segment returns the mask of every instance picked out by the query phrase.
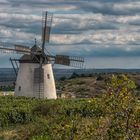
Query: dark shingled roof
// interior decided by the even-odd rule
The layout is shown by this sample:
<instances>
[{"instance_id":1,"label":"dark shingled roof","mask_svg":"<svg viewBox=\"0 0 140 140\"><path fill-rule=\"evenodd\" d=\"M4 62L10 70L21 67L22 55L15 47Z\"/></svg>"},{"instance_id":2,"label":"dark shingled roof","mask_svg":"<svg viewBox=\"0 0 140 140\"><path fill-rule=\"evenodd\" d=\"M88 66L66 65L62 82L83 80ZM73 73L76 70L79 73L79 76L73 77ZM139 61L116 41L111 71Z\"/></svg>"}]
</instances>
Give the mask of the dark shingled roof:
<instances>
[{"instance_id":1,"label":"dark shingled roof","mask_svg":"<svg viewBox=\"0 0 140 140\"><path fill-rule=\"evenodd\" d=\"M25 54L20 58L19 62L22 63L39 63L40 55L36 55L32 53L31 54L27 55L29 54ZM40 47L39 48L36 44L31 48L31 52L41 52L42 51Z\"/></svg>"}]
</instances>

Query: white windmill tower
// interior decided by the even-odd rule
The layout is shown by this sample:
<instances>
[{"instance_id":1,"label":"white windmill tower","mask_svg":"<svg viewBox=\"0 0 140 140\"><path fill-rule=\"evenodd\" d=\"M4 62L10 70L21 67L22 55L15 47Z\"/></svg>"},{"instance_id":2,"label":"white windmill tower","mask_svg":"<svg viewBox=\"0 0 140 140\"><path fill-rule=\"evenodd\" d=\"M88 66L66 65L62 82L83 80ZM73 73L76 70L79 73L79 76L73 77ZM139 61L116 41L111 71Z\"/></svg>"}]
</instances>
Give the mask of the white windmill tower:
<instances>
[{"instance_id":1,"label":"white windmill tower","mask_svg":"<svg viewBox=\"0 0 140 140\"><path fill-rule=\"evenodd\" d=\"M55 83L52 67L52 63L55 64L67 65L68 66L82 67L84 60L83 58L79 57L72 57L64 55L51 55L47 52L46 54L45 47L45 41L49 42L50 34L52 19L52 15L47 12L45 12L45 19L43 19L43 26L42 39L42 43L41 47L37 46L36 41L34 46L30 48L22 45L15 45L15 48L10 48L0 47L1 50L6 51L12 51L14 52L23 54L23 56L19 59L10 59L14 69L17 76L15 88L15 95L18 96L23 96L40 98L55 99L57 98ZM16 65L19 61L19 65L18 72L16 68L15 70L14 61Z\"/></svg>"}]
</instances>

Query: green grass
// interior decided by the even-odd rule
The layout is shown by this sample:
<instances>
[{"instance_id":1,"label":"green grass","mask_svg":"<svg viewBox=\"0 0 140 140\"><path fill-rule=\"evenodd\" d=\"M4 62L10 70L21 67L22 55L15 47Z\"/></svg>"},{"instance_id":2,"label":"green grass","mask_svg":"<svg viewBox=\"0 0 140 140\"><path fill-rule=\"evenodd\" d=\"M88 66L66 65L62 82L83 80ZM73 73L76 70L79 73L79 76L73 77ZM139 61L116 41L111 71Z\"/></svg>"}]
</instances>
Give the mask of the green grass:
<instances>
[{"instance_id":1,"label":"green grass","mask_svg":"<svg viewBox=\"0 0 140 140\"><path fill-rule=\"evenodd\" d=\"M113 118L105 108L102 102L102 98L82 99L64 100L58 99L60 100L45 100L30 98L6 96L8 97L0 97L0 126L1 124L0 131L0 139L17 140L24 140L28 139L35 140L74 140L79 140L90 139L88 140L96 139L100 139L104 138L107 139L112 138L111 131L115 131L112 127L110 123L114 122ZM112 132L117 134L115 138L123 138L127 136L122 130L125 130L125 127L121 126L117 131L120 129L123 132ZM138 138L137 128L131 127L130 131L136 133L135 137ZM125 119L122 119L122 124L125 124ZM135 111L134 116L139 115ZM139 105L137 103L137 108ZM136 121L134 119L133 123Z\"/></svg>"}]
</instances>

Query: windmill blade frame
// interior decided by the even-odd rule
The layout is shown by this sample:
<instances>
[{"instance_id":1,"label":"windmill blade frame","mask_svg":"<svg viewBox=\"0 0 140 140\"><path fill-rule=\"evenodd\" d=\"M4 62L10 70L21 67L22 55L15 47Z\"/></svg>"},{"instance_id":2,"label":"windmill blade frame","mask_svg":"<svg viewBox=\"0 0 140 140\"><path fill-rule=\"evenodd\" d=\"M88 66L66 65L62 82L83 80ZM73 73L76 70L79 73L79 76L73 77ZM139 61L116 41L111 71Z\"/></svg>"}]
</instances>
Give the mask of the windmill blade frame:
<instances>
[{"instance_id":1,"label":"windmill blade frame","mask_svg":"<svg viewBox=\"0 0 140 140\"><path fill-rule=\"evenodd\" d=\"M29 54L39 55L42 53L40 52L34 52L29 49L27 50L22 49L24 50L20 49L18 49L5 47L0 47L1 52L6 53L13 52L11 53L24 54L30 55Z\"/></svg>"},{"instance_id":2,"label":"windmill blade frame","mask_svg":"<svg viewBox=\"0 0 140 140\"><path fill-rule=\"evenodd\" d=\"M26 54L30 54L31 52L32 51L20 50L16 50L15 48L1 47L0 48L1 52L6 53L12 52L13 53Z\"/></svg>"},{"instance_id":3,"label":"windmill blade frame","mask_svg":"<svg viewBox=\"0 0 140 140\"><path fill-rule=\"evenodd\" d=\"M45 17L42 13L42 43L43 41L42 45L42 49L44 50L45 42L49 42L50 38L51 27L52 25L53 14L49 13L46 11L45 13Z\"/></svg>"},{"instance_id":4,"label":"windmill blade frame","mask_svg":"<svg viewBox=\"0 0 140 140\"><path fill-rule=\"evenodd\" d=\"M68 66L80 68L83 68L84 62L84 58L82 57L75 56L61 55L52 56L54 55L48 55L49 58L53 59L54 63L54 64L58 64Z\"/></svg>"},{"instance_id":5,"label":"windmill blade frame","mask_svg":"<svg viewBox=\"0 0 140 140\"><path fill-rule=\"evenodd\" d=\"M15 46L15 50L18 51L31 51L31 49L27 46L17 44L13 45Z\"/></svg>"}]
</instances>

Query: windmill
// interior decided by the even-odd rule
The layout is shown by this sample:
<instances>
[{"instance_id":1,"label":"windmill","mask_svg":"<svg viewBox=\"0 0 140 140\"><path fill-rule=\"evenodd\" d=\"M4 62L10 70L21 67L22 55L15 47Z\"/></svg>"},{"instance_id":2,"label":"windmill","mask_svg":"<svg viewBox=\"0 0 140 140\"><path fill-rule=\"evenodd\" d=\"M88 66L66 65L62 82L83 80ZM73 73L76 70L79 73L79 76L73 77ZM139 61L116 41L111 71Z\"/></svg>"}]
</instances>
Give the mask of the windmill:
<instances>
[{"instance_id":1,"label":"windmill","mask_svg":"<svg viewBox=\"0 0 140 140\"><path fill-rule=\"evenodd\" d=\"M23 96L41 98L55 99L57 98L56 91L55 82L53 73L52 64L57 64L75 67L82 67L84 62L84 59L80 57L73 57L65 55L51 55L47 50L45 47L45 42L49 42L52 20L52 14L45 12L45 16L42 16L42 42L40 48L37 44L35 40L35 44L31 48L23 45L14 45L14 48L2 47L0 47L3 53L4 52L11 52L23 54L22 55L20 59L14 59L10 58L10 60L17 76L15 87L15 95L18 96ZM17 62L18 63L20 64L18 66Z\"/></svg>"}]
</instances>

